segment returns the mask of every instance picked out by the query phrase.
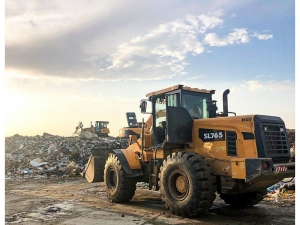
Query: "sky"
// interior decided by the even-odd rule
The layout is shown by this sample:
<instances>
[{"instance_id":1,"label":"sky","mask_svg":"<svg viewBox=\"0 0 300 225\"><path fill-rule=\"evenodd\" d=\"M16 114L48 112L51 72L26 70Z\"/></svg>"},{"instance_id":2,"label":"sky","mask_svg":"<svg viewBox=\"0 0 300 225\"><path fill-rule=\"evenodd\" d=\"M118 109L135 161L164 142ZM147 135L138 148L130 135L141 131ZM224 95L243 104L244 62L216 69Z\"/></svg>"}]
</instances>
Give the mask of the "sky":
<instances>
[{"instance_id":1,"label":"sky","mask_svg":"<svg viewBox=\"0 0 300 225\"><path fill-rule=\"evenodd\" d=\"M287 128L295 129L296 88L295 69L295 1L289 0L244 1L224 0L203 1L195 0L136 1L130 0L98 1L21 0L15 1L5 0L5 31L4 100L4 136L8 137L16 134L29 136L42 135L44 132L62 136L71 136L80 120L86 128L97 120L109 121L110 136L118 136L119 129L127 126L125 112L136 112L138 122L149 117L140 113L139 103L141 99L145 99L147 93L180 84L192 87L217 90L213 97L217 102L219 111L222 111L222 95L225 89L231 89L228 98L229 111L242 115L260 114L278 116L284 120Z\"/></svg>"}]
</instances>

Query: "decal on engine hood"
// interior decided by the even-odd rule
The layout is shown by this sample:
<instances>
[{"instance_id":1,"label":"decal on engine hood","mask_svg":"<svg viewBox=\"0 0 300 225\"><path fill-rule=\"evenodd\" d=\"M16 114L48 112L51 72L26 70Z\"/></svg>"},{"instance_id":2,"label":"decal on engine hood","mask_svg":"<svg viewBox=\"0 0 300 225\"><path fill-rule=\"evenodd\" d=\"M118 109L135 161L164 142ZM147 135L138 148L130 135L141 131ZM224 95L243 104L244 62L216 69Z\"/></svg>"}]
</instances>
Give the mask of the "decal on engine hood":
<instances>
[{"instance_id":1,"label":"decal on engine hood","mask_svg":"<svg viewBox=\"0 0 300 225\"><path fill-rule=\"evenodd\" d=\"M200 128L199 131L199 138L204 142L222 141L225 141L225 132L224 130L220 130L206 129Z\"/></svg>"}]
</instances>

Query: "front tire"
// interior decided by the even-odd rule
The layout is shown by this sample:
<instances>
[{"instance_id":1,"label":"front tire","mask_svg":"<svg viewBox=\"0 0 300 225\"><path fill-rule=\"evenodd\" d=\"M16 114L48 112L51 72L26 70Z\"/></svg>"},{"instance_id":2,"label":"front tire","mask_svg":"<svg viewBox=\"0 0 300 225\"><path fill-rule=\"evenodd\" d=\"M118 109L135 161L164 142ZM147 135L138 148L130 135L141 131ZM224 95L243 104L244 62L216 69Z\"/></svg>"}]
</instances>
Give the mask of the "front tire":
<instances>
[{"instance_id":1,"label":"front tire","mask_svg":"<svg viewBox=\"0 0 300 225\"><path fill-rule=\"evenodd\" d=\"M199 155L195 153L183 152L175 152L164 161L159 174L159 184L162 200L165 204L166 208L170 210L170 212L183 217L190 217L198 215L205 212L212 206L215 199L216 198L215 193L217 189L216 184L216 178L212 174L209 167L204 159Z\"/></svg>"},{"instance_id":2,"label":"front tire","mask_svg":"<svg viewBox=\"0 0 300 225\"><path fill-rule=\"evenodd\" d=\"M137 183L134 178L128 177L125 176L125 172L117 156L115 155L110 155L107 160L105 165L104 174L104 180L107 197L113 202L118 203L129 202L133 197L135 193L136 187L136 183Z\"/></svg>"}]
</instances>

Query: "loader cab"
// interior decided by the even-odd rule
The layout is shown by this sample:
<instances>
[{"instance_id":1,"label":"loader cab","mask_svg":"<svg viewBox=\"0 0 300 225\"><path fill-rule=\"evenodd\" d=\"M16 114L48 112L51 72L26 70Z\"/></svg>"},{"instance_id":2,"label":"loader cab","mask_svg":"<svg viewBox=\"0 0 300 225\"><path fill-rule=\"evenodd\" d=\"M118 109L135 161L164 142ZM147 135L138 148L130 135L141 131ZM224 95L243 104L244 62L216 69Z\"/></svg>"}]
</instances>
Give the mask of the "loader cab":
<instances>
[{"instance_id":1,"label":"loader cab","mask_svg":"<svg viewBox=\"0 0 300 225\"><path fill-rule=\"evenodd\" d=\"M153 131L153 143L157 144L161 144L165 142L172 143L186 143L192 141L192 133L193 121L196 119L204 119L209 118L208 106L212 99L212 95L214 91L201 90L197 89L192 89L187 87L183 87L183 85L179 85L167 89L151 93L147 95L152 104L152 108L151 112L153 119L152 129ZM142 113L146 113L146 109L141 104Z\"/></svg>"},{"instance_id":2,"label":"loader cab","mask_svg":"<svg viewBox=\"0 0 300 225\"><path fill-rule=\"evenodd\" d=\"M110 122L106 121L96 121L95 124L95 133L99 136L107 136L109 132L108 125L106 125Z\"/></svg>"}]
</instances>

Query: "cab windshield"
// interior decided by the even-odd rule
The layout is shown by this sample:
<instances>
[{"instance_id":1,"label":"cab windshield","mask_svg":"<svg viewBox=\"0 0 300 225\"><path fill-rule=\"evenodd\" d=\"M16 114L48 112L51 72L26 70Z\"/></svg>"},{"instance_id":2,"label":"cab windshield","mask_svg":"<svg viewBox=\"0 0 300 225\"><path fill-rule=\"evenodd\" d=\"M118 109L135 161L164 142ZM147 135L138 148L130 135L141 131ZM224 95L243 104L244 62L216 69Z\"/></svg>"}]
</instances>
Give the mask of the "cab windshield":
<instances>
[{"instance_id":1,"label":"cab windshield","mask_svg":"<svg viewBox=\"0 0 300 225\"><path fill-rule=\"evenodd\" d=\"M97 120L96 125L96 127L103 128L107 128L107 124L102 122L98 122Z\"/></svg>"}]
</instances>

